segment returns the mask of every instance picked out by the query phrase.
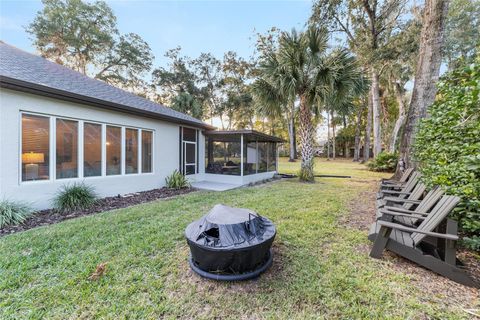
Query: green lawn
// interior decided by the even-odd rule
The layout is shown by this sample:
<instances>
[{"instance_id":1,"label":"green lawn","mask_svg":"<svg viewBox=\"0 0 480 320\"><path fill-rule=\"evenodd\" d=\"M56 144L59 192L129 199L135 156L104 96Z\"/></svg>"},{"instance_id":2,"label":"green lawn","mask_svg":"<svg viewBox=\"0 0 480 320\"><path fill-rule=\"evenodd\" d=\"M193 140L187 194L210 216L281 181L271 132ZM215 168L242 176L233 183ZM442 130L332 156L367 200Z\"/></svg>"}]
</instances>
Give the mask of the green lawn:
<instances>
[{"instance_id":1,"label":"green lawn","mask_svg":"<svg viewBox=\"0 0 480 320\"><path fill-rule=\"evenodd\" d=\"M185 318L278 319L357 318L374 319L397 318L467 318L466 313L425 298L408 277L390 267L389 262L370 259L365 251L358 249L368 245L365 232L343 226L337 221L349 213L349 203L358 197L359 193L373 187L372 181L386 175L369 173L362 165L347 161L327 162L317 162L316 170L320 173L352 175L353 179L317 179L316 184L304 184L292 179L220 193L198 192L175 198L85 217L0 238L0 319L126 318L131 319ZM191 273L187 265L188 248L183 237L183 230L189 222L199 217L218 202L230 205L251 208L272 219L277 226L278 234L274 244L275 258L273 268L256 280L240 283L218 283L202 279ZM87 280L97 265L106 261L108 268L106 274L97 281ZM300 164L281 161L280 172L295 172Z\"/></svg>"}]
</instances>

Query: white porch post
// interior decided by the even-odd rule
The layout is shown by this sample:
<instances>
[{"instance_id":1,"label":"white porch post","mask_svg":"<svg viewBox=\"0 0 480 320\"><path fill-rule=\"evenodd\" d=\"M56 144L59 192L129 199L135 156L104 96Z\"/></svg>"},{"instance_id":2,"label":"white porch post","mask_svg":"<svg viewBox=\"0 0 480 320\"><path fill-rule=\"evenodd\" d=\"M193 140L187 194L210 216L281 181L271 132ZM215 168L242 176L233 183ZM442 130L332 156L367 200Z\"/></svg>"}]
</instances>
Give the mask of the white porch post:
<instances>
[{"instance_id":1,"label":"white porch post","mask_svg":"<svg viewBox=\"0 0 480 320\"><path fill-rule=\"evenodd\" d=\"M241 146L241 175L243 178L244 174L244 136L245 135L241 134L241 140L240 138Z\"/></svg>"}]
</instances>

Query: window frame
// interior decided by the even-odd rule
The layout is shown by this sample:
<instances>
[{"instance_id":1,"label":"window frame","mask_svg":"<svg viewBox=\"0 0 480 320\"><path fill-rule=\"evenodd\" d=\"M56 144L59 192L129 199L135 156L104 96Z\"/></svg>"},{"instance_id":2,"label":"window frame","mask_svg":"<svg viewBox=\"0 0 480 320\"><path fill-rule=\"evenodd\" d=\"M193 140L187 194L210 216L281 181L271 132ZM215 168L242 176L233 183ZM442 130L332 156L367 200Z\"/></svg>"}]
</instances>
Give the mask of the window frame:
<instances>
[{"instance_id":1,"label":"window frame","mask_svg":"<svg viewBox=\"0 0 480 320\"><path fill-rule=\"evenodd\" d=\"M83 147L83 139L80 141L80 134L84 135L83 134L83 121L76 119L69 118L56 116L52 116L55 127L53 131L55 135L54 139L55 143L54 148L54 159L55 167L53 171L55 175L53 180L55 181L57 180L66 181L75 180L81 178L80 173L80 167L83 162L83 156L81 158L80 151L80 143L81 141ZM58 178L57 175L57 145L56 141L57 137L57 120L73 121L77 123L77 177L65 178ZM83 149L81 154L83 155ZM49 129L52 131L53 128ZM82 177L83 175L83 170L82 171ZM83 168L83 164L82 167Z\"/></svg>"},{"instance_id":2,"label":"window frame","mask_svg":"<svg viewBox=\"0 0 480 320\"><path fill-rule=\"evenodd\" d=\"M129 126L122 124L106 122L102 122L95 120L78 118L31 111L21 109L19 112L18 125L19 130L18 135L19 139L18 146L18 159L17 163L18 167L18 184L23 185L49 183L60 181L65 182L80 181L86 179L90 180L120 177L147 175L155 175L155 140L156 130L142 127ZM49 122L49 179L30 181L23 181L22 173L23 131L23 125L22 123L23 115L28 115L48 118ZM77 177L71 178L56 178L56 155L57 151L56 144L56 127L57 119L71 121L76 121L78 125L77 130ZM84 176L84 123L99 125L101 126L101 175L97 176ZM117 127L121 129L121 159L122 161L120 174L110 175L106 175L106 134L107 126ZM137 172L127 174L125 171L126 160L125 151L125 134L127 128L137 130L138 146L137 154L138 168ZM142 172L142 131L151 132L151 147L152 151L151 158L151 172Z\"/></svg>"}]
</instances>

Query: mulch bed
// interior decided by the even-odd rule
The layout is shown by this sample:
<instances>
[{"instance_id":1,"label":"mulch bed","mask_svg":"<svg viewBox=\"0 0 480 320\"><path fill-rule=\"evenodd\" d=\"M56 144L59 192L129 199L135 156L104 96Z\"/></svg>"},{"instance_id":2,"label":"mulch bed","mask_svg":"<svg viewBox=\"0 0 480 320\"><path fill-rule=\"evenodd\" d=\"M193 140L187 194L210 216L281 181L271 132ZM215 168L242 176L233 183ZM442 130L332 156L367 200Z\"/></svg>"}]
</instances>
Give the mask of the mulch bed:
<instances>
[{"instance_id":1,"label":"mulch bed","mask_svg":"<svg viewBox=\"0 0 480 320\"><path fill-rule=\"evenodd\" d=\"M23 231L37 227L56 223L78 217L90 215L110 210L123 208L160 199L170 198L176 196L196 191L194 188L189 188L177 190L167 189L169 188L163 188L124 195L122 196L117 196L100 199L91 207L87 209L69 212L65 213L61 213L55 210L51 209L39 211L35 213L22 224L9 226L0 229L0 237L10 234Z\"/></svg>"}]
</instances>

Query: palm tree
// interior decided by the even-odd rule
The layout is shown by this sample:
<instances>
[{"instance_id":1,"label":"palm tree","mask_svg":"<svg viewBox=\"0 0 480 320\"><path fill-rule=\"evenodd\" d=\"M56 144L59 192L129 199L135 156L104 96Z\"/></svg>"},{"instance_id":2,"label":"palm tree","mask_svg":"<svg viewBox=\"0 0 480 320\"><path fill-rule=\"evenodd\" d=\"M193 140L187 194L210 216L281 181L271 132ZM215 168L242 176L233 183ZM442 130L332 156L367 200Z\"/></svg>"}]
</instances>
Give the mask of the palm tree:
<instances>
[{"instance_id":1,"label":"palm tree","mask_svg":"<svg viewBox=\"0 0 480 320\"><path fill-rule=\"evenodd\" d=\"M346 101L357 88L360 81L356 78L360 73L356 71L353 57L343 50L327 53L328 31L324 28L310 27L307 31L298 33L294 28L290 33L285 32L280 35L278 49L262 57L259 69L260 78L254 86L256 95L260 97L270 111L278 111L291 105L295 100L299 100L299 117L301 153L301 162L300 179L304 181L313 181L314 153L314 140L315 130L312 119L314 114L320 114L320 107L324 107L328 104L335 106L346 103Z\"/></svg>"},{"instance_id":2,"label":"palm tree","mask_svg":"<svg viewBox=\"0 0 480 320\"><path fill-rule=\"evenodd\" d=\"M262 57L261 68L263 77L258 79L252 84L251 88L258 105L258 113L263 116L273 119L278 119L279 117L286 116L288 125L288 130L290 149L289 161L294 163L296 154L295 127L295 107L294 103L295 97L295 92L289 92L280 81L284 75L281 74L283 71L278 62L276 54L269 54Z\"/></svg>"}]
</instances>

